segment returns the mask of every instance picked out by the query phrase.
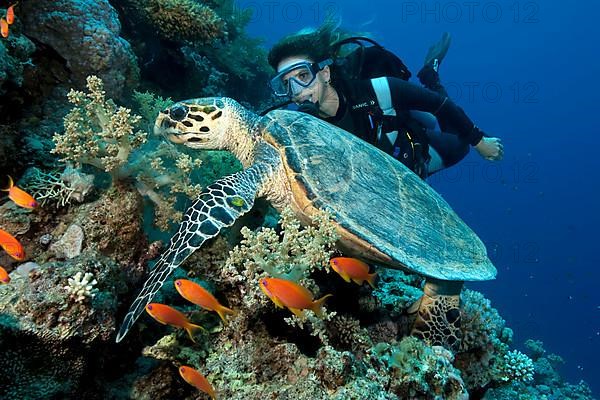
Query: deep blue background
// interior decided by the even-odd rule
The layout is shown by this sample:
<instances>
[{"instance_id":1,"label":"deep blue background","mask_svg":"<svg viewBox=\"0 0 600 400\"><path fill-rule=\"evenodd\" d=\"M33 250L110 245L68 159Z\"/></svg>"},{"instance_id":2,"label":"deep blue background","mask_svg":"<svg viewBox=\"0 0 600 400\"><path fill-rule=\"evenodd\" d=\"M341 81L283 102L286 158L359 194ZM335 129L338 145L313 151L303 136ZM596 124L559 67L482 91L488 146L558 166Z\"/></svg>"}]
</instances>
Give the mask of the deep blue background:
<instances>
[{"instance_id":1,"label":"deep blue background","mask_svg":"<svg viewBox=\"0 0 600 400\"><path fill-rule=\"evenodd\" d=\"M464 162L430 181L485 242L499 272L497 281L467 286L483 291L515 331L515 346L521 348L525 338L542 339L547 350L561 355L567 361L562 371L571 383L584 379L600 394L599 344L600 340L598 284L600 279L598 191L600 162L597 156L600 134L598 119L600 66L599 2L519 1L428 2L414 1L360 1L332 2L308 0L304 1L239 1L240 8L251 8L255 13L249 29L251 35L264 37L267 48L284 35L306 26L318 26L329 8L342 18L342 27L355 31L369 32L385 46L400 56L414 73L420 68L427 49L445 31L452 33L452 46L440 72L451 96L483 130L504 140L505 160L499 163L485 162L473 151Z\"/></svg>"}]
</instances>

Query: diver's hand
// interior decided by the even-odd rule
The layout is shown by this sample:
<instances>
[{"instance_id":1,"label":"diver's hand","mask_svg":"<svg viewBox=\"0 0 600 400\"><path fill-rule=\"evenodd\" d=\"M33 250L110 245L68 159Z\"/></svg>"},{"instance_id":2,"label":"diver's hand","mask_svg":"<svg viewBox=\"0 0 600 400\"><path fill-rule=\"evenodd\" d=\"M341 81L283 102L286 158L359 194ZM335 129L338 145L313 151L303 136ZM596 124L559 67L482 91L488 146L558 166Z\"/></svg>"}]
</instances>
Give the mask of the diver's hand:
<instances>
[{"instance_id":1,"label":"diver's hand","mask_svg":"<svg viewBox=\"0 0 600 400\"><path fill-rule=\"evenodd\" d=\"M502 143L500 138L492 137L483 137L479 143L474 147L484 159L491 161L497 161L502 160L504 152Z\"/></svg>"}]
</instances>

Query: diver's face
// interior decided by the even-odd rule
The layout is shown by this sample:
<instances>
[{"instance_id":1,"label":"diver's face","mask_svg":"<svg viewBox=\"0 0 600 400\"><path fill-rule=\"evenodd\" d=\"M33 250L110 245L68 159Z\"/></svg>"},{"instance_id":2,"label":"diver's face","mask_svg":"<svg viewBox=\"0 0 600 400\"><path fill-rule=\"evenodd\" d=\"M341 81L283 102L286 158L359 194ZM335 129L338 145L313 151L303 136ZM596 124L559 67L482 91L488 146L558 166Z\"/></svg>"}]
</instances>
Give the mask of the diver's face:
<instances>
[{"instance_id":1,"label":"diver's face","mask_svg":"<svg viewBox=\"0 0 600 400\"><path fill-rule=\"evenodd\" d=\"M303 103L306 101L323 103L325 99L326 87L330 77L330 71L329 66L325 66L321 71L317 72L311 84L305 87L295 82L295 80L307 83L313 78L312 73L304 68L294 69L281 78L285 81L289 81L291 96L291 100L297 104ZM281 60L277 67L277 72L282 71L295 64L303 62L313 63L314 61L307 57L297 56L293 56Z\"/></svg>"}]
</instances>

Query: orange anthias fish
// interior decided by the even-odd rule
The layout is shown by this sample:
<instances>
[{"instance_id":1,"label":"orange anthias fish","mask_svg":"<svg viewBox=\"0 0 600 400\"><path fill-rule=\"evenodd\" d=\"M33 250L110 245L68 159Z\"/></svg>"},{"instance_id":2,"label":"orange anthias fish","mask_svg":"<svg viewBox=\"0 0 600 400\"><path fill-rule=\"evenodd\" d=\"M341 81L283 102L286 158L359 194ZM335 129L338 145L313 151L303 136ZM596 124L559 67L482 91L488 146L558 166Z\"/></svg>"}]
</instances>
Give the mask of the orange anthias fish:
<instances>
[{"instance_id":1,"label":"orange anthias fish","mask_svg":"<svg viewBox=\"0 0 600 400\"><path fill-rule=\"evenodd\" d=\"M365 280L371 287L375 288L374 283L378 273L369 274L369 265L364 262L354 258L342 257L335 257L330 260L330 264L333 270L336 272L347 282L353 281L361 286Z\"/></svg>"},{"instance_id":2,"label":"orange anthias fish","mask_svg":"<svg viewBox=\"0 0 600 400\"><path fill-rule=\"evenodd\" d=\"M192 303L208 310L217 312L225 325L227 323L225 316L226 314L231 315L235 313L233 310L221 305L215 297L200 285L192 281L183 279L175 280L175 287L181 296Z\"/></svg>"},{"instance_id":3,"label":"orange anthias fish","mask_svg":"<svg viewBox=\"0 0 600 400\"><path fill-rule=\"evenodd\" d=\"M17 239L7 232L1 229L0 230L0 246L13 258L19 261L25 260L25 252L22 245Z\"/></svg>"},{"instance_id":4,"label":"orange anthias fish","mask_svg":"<svg viewBox=\"0 0 600 400\"><path fill-rule=\"evenodd\" d=\"M25 208L32 209L38 206L37 201L30 195L15 185L14 184L12 177L8 176L9 180L9 184L7 188L1 189L0 190L9 192L8 197L17 205Z\"/></svg>"},{"instance_id":5,"label":"orange anthias fish","mask_svg":"<svg viewBox=\"0 0 600 400\"><path fill-rule=\"evenodd\" d=\"M195 369L189 366L179 366L179 372L182 378L189 384L193 386L199 390L208 394L212 399L216 399L216 395L214 389L208 380L199 372Z\"/></svg>"},{"instance_id":6,"label":"orange anthias fish","mask_svg":"<svg viewBox=\"0 0 600 400\"><path fill-rule=\"evenodd\" d=\"M7 38L9 34L9 25L5 18L1 17L3 18L0 18L0 34L3 36L1 37Z\"/></svg>"},{"instance_id":7,"label":"orange anthias fish","mask_svg":"<svg viewBox=\"0 0 600 400\"><path fill-rule=\"evenodd\" d=\"M0 284L7 284L10 282L10 278L7 272L4 268L0 266Z\"/></svg>"},{"instance_id":8,"label":"orange anthias fish","mask_svg":"<svg viewBox=\"0 0 600 400\"><path fill-rule=\"evenodd\" d=\"M15 15L14 11L14 7L18 4L16 3L12 5L8 7L8 8L6 11L6 20L9 25L13 24L14 22Z\"/></svg>"},{"instance_id":9,"label":"orange anthias fish","mask_svg":"<svg viewBox=\"0 0 600 400\"><path fill-rule=\"evenodd\" d=\"M146 310L154 319L163 324L167 324L178 328L182 328L186 330L192 341L196 342L193 336L193 332L199 329L205 330L204 328L198 325L192 324L184 314L177 310L169 306L158 303L151 303L146 306Z\"/></svg>"},{"instance_id":10,"label":"orange anthias fish","mask_svg":"<svg viewBox=\"0 0 600 400\"><path fill-rule=\"evenodd\" d=\"M328 294L317 300L313 300L313 294L305 288L292 281L276 278L262 278L258 281L262 290L279 308L287 308L297 316L302 319L304 319L303 309L311 309L317 316L322 317L323 315L322 306L325 300L333 294Z\"/></svg>"}]
</instances>

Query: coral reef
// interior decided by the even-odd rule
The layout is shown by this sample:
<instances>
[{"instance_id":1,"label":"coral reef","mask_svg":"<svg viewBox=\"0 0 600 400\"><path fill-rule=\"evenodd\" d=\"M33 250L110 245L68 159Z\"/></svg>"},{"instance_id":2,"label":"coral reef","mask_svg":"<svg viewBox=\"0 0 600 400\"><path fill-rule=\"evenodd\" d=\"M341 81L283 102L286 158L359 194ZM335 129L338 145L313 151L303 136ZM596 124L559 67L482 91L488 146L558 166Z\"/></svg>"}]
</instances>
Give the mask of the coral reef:
<instances>
[{"instance_id":1,"label":"coral reef","mask_svg":"<svg viewBox=\"0 0 600 400\"><path fill-rule=\"evenodd\" d=\"M466 399L466 389L459 371L452 366L453 356L446 350L429 348L414 338L406 339L395 347L386 343L373 348L369 329L361 325L361 321L348 315L327 314L325 318L319 319L310 314L302 321L284 311L277 311L258 289L257 279L266 272L274 276L283 276L305 282L311 287L316 288L315 273L320 272L322 276L335 277L320 270L326 265L337 236L326 214L318 216L314 226L302 228L289 209L282 212L279 229L261 228L254 232L242 228L243 239L229 254L227 261L215 260L222 268L219 274L210 270L215 267L206 265L199 268L194 258L186 263L196 275L209 275L220 282L218 291L223 291L229 304L237 311L228 325L219 327L219 321L193 312L194 322L203 324L211 333L199 344L193 344L180 332L174 332L158 340L155 345L145 350L144 355L173 364L172 370L183 364L188 364L207 372L207 376L222 396L231 399L252 399L268 393L275 398L322 399L373 398L397 399L404 398L433 398ZM399 286L390 279L388 284ZM381 293L391 292L384 288Z\"/></svg>"},{"instance_id":2,"label":"coral reef","mask_svg":"<svg viewBox=\"0 0 600 400\"><path fill-rule=\"evenodd\" d=\"M69 102L75 106L64 119L65 133L55 135L53 139L56 145L53 152L62 156L64 161L72 161L78 165L88 164L112 174L115 180L119 179L123 167L128 161L130 153L146 141L146 132L134 130L141 117L131 115L131 110L122 107L118 107L110 100L106 99L102 80L95 76L89 76L87 80L88 93L72 90L68 94Z\"/></svg>"},{"instance_id":3,"label":"coral reef","mask_svg":"<svg viewBox=\"0 0 600 400\"><path fill-rule=\"evenodd\" d=\"M23 2L19 7L19 14L23 21L27 36L33 38L38 42L53 49L65 62L74 84L78 87L84 87L88 75L98 75L105 83L106 89L111 97L120 97L125 89L136 87L139 77L139 72L136 58L129 43L119 36L121 27L116 11L107 0L68 0L59 2L47 0L33 2Z\"/></svg>"},{"instance_id":4,"label":"coral reef","mask_svg":"<svg viewBox=\"0 0 600 400\"><path fill-rule=\"evenodd\" d=\"M514 381L509 385L488 390L485 397L486 400L511 400L516 398L530 400L545 400L560 399L583 400L593 399L592 393L588 385L582 381L575 385L565 382L560 375L557 368L562 364L562 360L559 356L552 354L546 354L541 341L527 340L525 344L528 353L531 358L525 361L528 380L519 379Z\"/></svg>"},{"instance_id":5,"label":"coral reef","mask_svg":"<svg viewBox=\"0 0 600 400\"><path fill-rule=\"evenodd\" d=\"M590 399L591 394L585 384L567 385L556 374L557 357L547 356L540 342L528 342L531 358L509 347L511 333L497 312L481 294L466 289L463 297L467 334L463 353L453 354L442 347L430 347L415 338L405 337L398 325L402 323L403 312L391 302L398 301L407 306L418 293L423 279L395 271L384 272L376 290L347 283L335 275L324 271L337 236L326 214L316 216L313 226L301 227L289 209L283 212L276 228L242 229L242 241L234 249L223 237L213 241L173 274L175 279L189 275L202 278L222 303L236 311L224 326L218 317L182 300L171 285L167 284L158 301L176 306L208 331L199 334L194 344L182 330L165 327L149 319L140 323L137 341L156 343L143 349L142 355L128 371L106 384L102 373L90 368L91 350L105 356L115 329L116 296L125 292L124 282L139 280L146 260L158 254L159 244L148 247L148 253L136 265L134 253L127 253L127 268L105 258L94 250L108 231L123 242L123 249L117 250L106 244L105 253L113 257L127 250L141 233L139 225L133 232L114 235L120 227L107 216L121 211L130 216L139 215L139 209L123 210L125 204L139 203L139 194L133 189L112 187L96 202L78 206L61 229L80 224L86 232L86 243L81 254L65 261L23 265L11 273L15 288L0 287L0 306L8 311L0 316L0 342L9 344L8 356L18 358L20 362L10 364L7 358L0 356L0 366L6 365L10 374L20 374L14 381L23 387L4 382L0 383L0 395L20 396L25 389L38 396L68 397L71 393L97 393L89 398L148 399L160 397L191 399L199 396L192 387L185 385L177 373L178 366L190 365L204 373L221 398L244 399L280 398L337 400L356 399L467 399L470 394L488 399L525 398L561 398ZM305 320L299 320L286 310L279 310L258 290L257 279L266 273L298 279L314 292L333 289L337 301L321 320L309 312ZM33 356L17 343L25 343L33 349L48 345L51 360L74 370L73 375ZM359 304L357 308L350 306L343 314L335 309L344 303ZM41 363L49 372L39 370L28 363L33 360ZM75 350L62 351L66 345Z\"/></svg>"},{"instance_id":6,"label":"coral reef","mask_svg":"<svg viewBox=\"0 0 600 400\"><path fill-rule=\"evenodd\" d=\"M490 301L480 293L466 289L462 293L461 299L462 303L462 322L463 338L460 350L456 357L456 366L463 371L465 382L470 391L504 383L509 379L508 371L510 358L505 358L509 351L509 345L512 340L512 329L505 327L505 321L491 305Z\"/></svg>"},{"instance_id":7,"label":"coral reef","mask_svg":"<svg viewBox=\"0 0 600 400\"><path fill-rule=\"evenodd\" d=\"M93 274L88 272L83 275L80 270L73 277L68 279L68 284L64 287L67 291L71 300L78 303L83 302L90 298L93 298L96 294L98 290L94 286L98 283L96 279L93 279Z\"/></svg>"},{"instance_id":8,"label":"coral reef","mask_svg":"<svg viewBox=\"0 0 600 400\"><path fill-rule=\"evenodd\" d=\"M169 40L194 42L202 45L209 44L215 40L225 37L224 22L210 7L193 0L127 0L128 6L138 14L146 23L155 27L157 33L162 37Z\"/></svg>"},{"instance_id":9,"label":"coral reef","mask_svg":"<svg viewBox=\"0 0 600 400\"><path fill-rule=\"evenodd\" d=\"M96 340L107 341L111 339L116 323L114 316L117 305L116 296L126 290L118 264L94 252L85 252L79 256L63 262L51 262L39 265L32 265L24 271L18 269L11 273L11 285L0 287L0 307L3 311L2 316L5 326L41 334L49 332L58 339L77 337L84 343L90 343ZM70 286L68 280L79 273L83 276L88 273L96 277L99 284L95 286L98 291L94 297L86 297L85 301L77 301L65 287Z\"/></svg>"},{"instance_id":10,"label":"coral reef","mask_svg":"<svg viewBox=\"0 0 600 400\"><path fill-rule=\"evenodd\" d=\"M68 165L63 171L53 170L45 172L35 167L28 169L23 176L24 187L38 202L42 206L53 205L57 208L64 207L73 203L82 203L94 188L94 176L90 174L85 174L79 170Z\"/></svg>"},{"instance_id":11,"label":"coral reef","mask_svg":"<svg viewBox=\"0 0 600 400\"><path fill-rule=\"evenodd\" d=\"M64 120L65 133L56 133L53 139L56 145L52 152L61 155L63 161L75 163L79 167L86 164L111 174L112 185L132 179L137 190L152 201L155 207L156 224L160 229L167 230L171 221L177 222L181 217L181 213L176 211L174 206L177 193L182 193L193 199L200 193L200 185L193 185L189 177L192 169L200 165L201 161L182 154L167 144L161 144L151 151L144 151L141 147L146 141L147 133L135 128L142 118L132 114L130 110L124 107L117 107L113 101L106 98L102 81L93 75L87 79L87 93L73 90L69 93L69 100L74 106ZM147 113L151 109L150 100L146 97L143 104ZM171 169L166 169L164 159L172 161Z\"/></svg>"},{"instance_id":12,"label":"coral reef","mask_svg":"<svg viewBox=\"0 0 600 400\"><path fill-rule=\"evenodd\" d=\"M419 340L408 336L395 346L380 343L373 349L378 358L384 361L393 371L390 387L390 391L402 398L424 398L457 399L468 400L468 394L460 373L452 364L454 357L451 352L439 346L429 347Z\"/></svg>"},{"instance_id":13,"label":"coral reef","mask_svg":"<svg viewBox=\"0 0 600 400\"><path fill-rule=\"evenodd\" d=\"M245 33L245 28L252 18L252 10L240 10L233 0L225 0L200 2L192 0L119 0L114 2L125 20L125 36L132 44L139 59L144 87L175 98L188 98L227 95L258 108L264 108L271 96L265 83L271 71L266 61L266 52L259 39L251 38Z\"/></svg>"},{"instance_id":14,"label":"coral reef","mask_svg":"<svg viewBox=\"0 0 600 400\"><path fill-rule=\"evenodd\" d=\"M22 144L21 136L15 126L25 102L20 94L24 89L28 71L36 67L32 61L32 56L36 48L35 44L26 36L21 33L21 23L17 20L10 28L8 37L0 39L0 171L6 171L14 175L17 167L23 165L23 160L20 156L21 151L17 151ZM0 8L0 12L3 16L6 9Z\"/></svg>"},{"instance_id":15,"label":"coral reef","mask_svg":"<svg viewBox=\"0 0 600 400\"><path fill-rule=\"evenodd\" d=\"M101 364L103 353L96 352L101 343L110 343L116 322L114 317L117 305L117 295L125 291L118 266L113 262L95 253L86 253L65 262L55 262L38 265L30 263L27 267L19 268L11 273L11 285L0 286L0 341L3 350L0 354L0 367L3 371L4 379L0 380L0 397L8 399L40 398L67 398L77 390L83 376L90 370ZM77 301L65 287L70 277L79 274L85 275L89 273L97 277L98 281L96 296Z\"/></svg>"},{"instance_id":16,"label":"coral reef","mask_svg":"<svg viewBox=\"0 0 600 400\"><path fill-rule=\"evenodd\" d=\"M185 306L193 321L206 327L209 332L196 344L190 342L183 331L168 329L169 333L144 350L144 355L160 362L148 377L160 371L171 379L178 365L191 365L203 371L220 396L230 399L260 399L266 394L275 398L320 399L468 399L471 392L476 397L494 388L528 387L533 376L534 363L524 354L509 348L511 333L498 313L480 293L466 290L463 296L467 335L463 350L456 355L441 347L430 347L413 337L403 337L404 310L420 295L422 278L397 271L379 271L383 276L375 290L353 286L358 292L335 292L334 297L355 294L372 300L357 302L363 305L349 314L337 314L331 309L322 320L309 313L304 321L298 319L285 310L276 310L257 289L257 278L265 273L298 279L314 290L336 277L321 270L323 261L330 256L330 245L335 238L324 219L319 227L302 228L288 210L284 210L277 228L241 229L242 239L225 260L216 255L228 248L225 240L218 241L184 264L194 276L205 276L215 283L217 295L236 311L227 325L221 325L219 319ZM162 300L177 303L176 295L168 294ZM367 323L360 310L371 315ZM168 389L161 385L155 389L161 393ZM342 298L335 305L351 300Z\"/></svg>"},{"instance_id":17,"label":"coral reef","mask_svg":"<svg viewBox=\"0 0 600 400\"><path fill-rule=\"evenodd\" d=\"M34 194L43 205L35 211L23 210L8 201L0 206L0 226L15 235L23 244L28 257L23 265L0 251L0 264L10 272L11 284L0 286L0 398L185 399L206 398L181 380L176 368L184 363L200 370L216 388L220 399L467 399L592 399L591 391L585 383L569 384L559 376L560 357L545 352L542 342L528 341L526 354L511 348L512 332L484 295L467 289L462 296L464 341L456 355L441 347L430 347L408 335L412 319L405 311L421 294L423 277L380 268L376 290L345 282L327 268L338 236L326 215L319 215L305 228L285 209L278 221L261 201L235 225L190 257L171 277L199 280L225 305L236 310L225 325L216 315L183 301L169 281L155 299L178 308L207 329L192 343L183 331L161 325L144 315L124 342L114 344L115 328L152 261L159 255L166 235L154 231L149 222L166 232L181 215L179 206L199 194L201 187L242 167L228 153L207 151L192 156L150 136L156 115L176 98L222 95L232 96L255 108L263 107L270 93L264 84L270 71L261 42L245 34L251 11L237 11L233 0L70 0L59 2L45 0L19 3L17 20L9 37L0 41L0 169L20 178L19 185ZM308 311L303 319L277 307L259 290L258 279L266 275L295 280L317 295L332 294L322 319ZM56 146L50 154L52 131ZM68 165L56 162L57 153ZM130 92L141 81L140 92Z\"/></svg>"},{"instance_id":18,"label":"coral reef","mask_svg":"<svg viewBox=\"0 0 600 400\"><path fill-rule=\"evenodd\" d=\"M4 95L13 88L22 86L24 79L24 70L26 66L31 65L31 56L35 49L35 45L30 39L23 35L19 34L18 30L11 29L11 33L8 38L4 40L0 40L0 96ZM4 16L5 10L0 8L0 12ZM0 104L0 112L4 110Z\"/></svg>"},{"instance_id":19,"label":"coral reef","mask_svg":"<svg viewBox=\"0 0 600 400\"><path fill-rule=\"evenodd\" d=\"M136 264L139 255L146 246L146 242L143 238L143 230L141 216L143 203L140 195L135 190L125 186L118 186L108 190L96 201L85 204L77 209L75 214L72 218L72 223L81 226L85 235L87 248L94 249L118 262L131 267ZM65 228L64 224L59 226L51 233L55 237L59 237Z\"/></svg>"}]
</instances>

